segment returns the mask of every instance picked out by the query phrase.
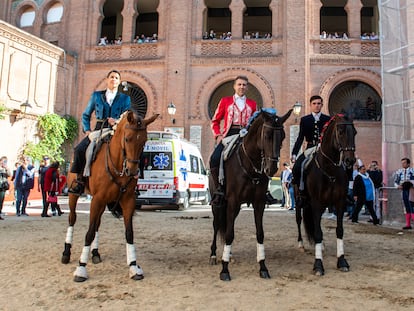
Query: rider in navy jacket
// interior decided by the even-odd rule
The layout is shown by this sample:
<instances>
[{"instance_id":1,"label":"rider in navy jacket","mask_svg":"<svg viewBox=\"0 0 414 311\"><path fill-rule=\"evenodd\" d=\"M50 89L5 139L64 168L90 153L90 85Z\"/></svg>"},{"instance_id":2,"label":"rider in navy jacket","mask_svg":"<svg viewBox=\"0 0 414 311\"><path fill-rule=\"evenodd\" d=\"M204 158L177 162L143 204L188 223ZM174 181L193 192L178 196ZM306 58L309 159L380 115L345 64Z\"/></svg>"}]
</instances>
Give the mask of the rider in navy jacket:
<instances>
[{"instance_id":1,"label":"rider in navy jacket","mask_svg":"<svg viewBox=\"0 0 414 311\"><path fill-rule=\"evenodd\" d=\"M80 143L75 148L73 161L71 169L71 173L76 173L77 177L76 181L69 190L69 192L80 195L84 189L83 171L85 166L86 161L85 156L86 150L90 142L88 135L91 133L91 124L90 124L92 113L95 112L96 120L97 120L94 131L112 127L122 114L124 112L131 108L131 100L128 95L118 92L118 87L121 81L121 77L119 72L115 70L111 70L107 76L107 89L103 91L97 91L92 94L87 106L82 115L82 122L83 130L86 135Z\"/></svg>"}]
</instances>

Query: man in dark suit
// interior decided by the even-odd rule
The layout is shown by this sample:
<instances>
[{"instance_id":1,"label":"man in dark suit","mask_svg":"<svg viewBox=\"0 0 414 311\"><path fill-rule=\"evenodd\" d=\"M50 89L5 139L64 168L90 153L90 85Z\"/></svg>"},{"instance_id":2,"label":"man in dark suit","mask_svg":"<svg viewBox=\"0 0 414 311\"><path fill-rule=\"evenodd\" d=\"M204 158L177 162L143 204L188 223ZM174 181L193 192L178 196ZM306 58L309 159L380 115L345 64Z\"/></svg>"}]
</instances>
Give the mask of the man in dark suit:
<instances>
[{"instance_id":1,"label":"man in dark suit","mask_svg":"<svg viewBox=\"0 0 414 311\"><path fill-rule=\"evenodd\" d=\"M299 186L301 177L301 173L302 169L301 167L305 157L303 153L298 156L304 141L305 139L306 145L305 149L308 149L317 146L319 142L320 135L322 131L324 124L330 120L330 116L326 115L321 112L323 105L323 99L319 95L315 95L310 98L310 107L311 113L301 118L300 123L299 135L298 136L295 144L292 151L291 161L295 163L292 173L293 173L293 178L292 183Z\"/></svg>"}]
</instances>

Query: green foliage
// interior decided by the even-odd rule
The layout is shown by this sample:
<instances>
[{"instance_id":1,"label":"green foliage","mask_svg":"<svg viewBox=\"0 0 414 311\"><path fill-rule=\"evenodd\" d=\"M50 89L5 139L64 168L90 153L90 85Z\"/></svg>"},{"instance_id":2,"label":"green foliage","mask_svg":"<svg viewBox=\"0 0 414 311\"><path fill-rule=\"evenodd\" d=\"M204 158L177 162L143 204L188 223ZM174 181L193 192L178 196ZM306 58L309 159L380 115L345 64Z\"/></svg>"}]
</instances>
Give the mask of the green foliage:
<instances>
[{"instance_id":1,"label":"green foliage","mask_svg":"<svg viewBox=\"0 0 414 311\"><path fill-rule=\"evenodd\" d=\"M35 144L31 142L26 145L25 154L29 155L35 160L41 160L44 155L48 155L53 159L60 162L64 161L63 157L64 149L62 146L65 142L72 142L76 137L78 129L78 126L75 118L68 116L62 117L56 114L46 114L38 117L38 129L39 143Z\"/></svg>"},{"instance_id":2,"label":"green foliage","mask_svg":"<svg viewBox=\"0 0 414 311\"><path fill-rule=\"evenodd\" d=\"M5 104L0 104L0 120L6 119L5 118L5 117L3 113L8 109L3 105Z\"/></svg>"}]
</instances>

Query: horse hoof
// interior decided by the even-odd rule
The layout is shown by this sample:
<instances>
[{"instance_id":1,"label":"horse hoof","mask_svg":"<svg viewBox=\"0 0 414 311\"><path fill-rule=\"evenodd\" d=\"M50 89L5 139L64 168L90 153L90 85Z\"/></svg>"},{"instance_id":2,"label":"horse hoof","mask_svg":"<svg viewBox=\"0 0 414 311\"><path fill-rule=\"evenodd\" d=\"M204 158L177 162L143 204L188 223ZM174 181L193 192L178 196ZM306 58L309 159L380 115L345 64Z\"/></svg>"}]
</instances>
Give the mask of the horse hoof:
<instances>
[{"instance_id":1,"label":"horse hoof","mask_svg":"<svg viewBox=\"0 0 414 311\"><path fill-rule=\"evenodd\" d=\"M61 263L64 264L68 264L70 261L70 256L67 256L63 255L61 259Z\"/></svg>"},{"instance_id":2,"label":"horse hoof","mask_svg":"<svg viewBox=\"0 0 414 311\"><path fill-rule=\"evenodd\" d=\"M261 278L266 279L270 279L271 277L268 271L260 271L259 273Z\"/></svg>"},{"instance_id":3,"label":"horse hoof","mask_svg":"<svg viewBox=\"0 0 414 311\"><path fill-rule=\"evenodd\" d=\"M217 265L217 260L216 256L211 256L209 260L209 264L212 265Z\"/></svg>"},{"instance_id":4,"label":"horse hoof","mask_svg":"<svg viewBox=\"0 0 414 311\"><path fill-rule=\"evenodd\" d=\"M131 279L136 281L144 279L144 275L140 274L135 274L135 275L131 277Z\"/></svg>"},{"instance_id":5,"label":"horse hoof","mask_svg":"<svg viewBox=\"0 0 414 311\"><path fill-rule=\"evenodd\" d=\"M225 281L231 281L231 278L229 273L227 272L221 272L220 275L220 280Z\"/></svg>"},{"instance_id":6,"label":"horse hoof","mask_svg":"<svg viewBox=\"0 0 414 311\"><path fill-rule=\"evenodd\" d=\"M314 275L317 276L323 276L324 275L324 271L318 270L314 270Z\"/></svg>"},{"instance_id":7,"label":"horse hoof","mask_svg":"<svg viewBox=\"0 0 414 311\"><path fill-rule=\"evenodd\" d=\"M349 272L349 269L350 267L345 258L344 255L342 255L338 258L337 263L337 267L340 271L345 272Z\"/></svg>"},{"instance_id":8,"label":"horse hoof","mask_svg":"<svg viewBox=\"0 0 414 311\"><path fill-rule=\"evenodd\" d=\"M87 280L87 278L85 277L78 276L74 276L74 281L77 282L83 282Z\"/></svg>"},{"instance_id":9,"label":"horse hoof","mask_svg":"<svg viewBox=\"0 0 414 311\"><path fill-rule=\"evenodd\" d=\"M97 264L102 262L102 261L100 256L92 256L92 260L93 264Z\"/></svg>"}]
</instances>

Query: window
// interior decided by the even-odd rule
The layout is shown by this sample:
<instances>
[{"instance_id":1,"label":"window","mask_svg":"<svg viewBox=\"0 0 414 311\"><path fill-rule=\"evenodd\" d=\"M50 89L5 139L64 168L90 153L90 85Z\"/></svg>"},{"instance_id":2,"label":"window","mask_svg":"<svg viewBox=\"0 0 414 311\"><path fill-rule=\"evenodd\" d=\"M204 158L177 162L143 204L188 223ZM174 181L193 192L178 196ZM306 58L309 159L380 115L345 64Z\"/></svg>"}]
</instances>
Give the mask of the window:
<instances>
[{"instance_id":1,"label":"window","mask_svg":"<svg viewBox=\"0 0 414 311\"><path fill-rule=\"evenodd\" d=\"M54 3L47 12L46 23L51 23L60 22L62 18L63 14L63 8L62 4L58 3Z\"/></svg>"},{"instance_id":2,"label":"window","mask_svg":"<svg viewBox=\"0 0 414 311\"><path fill-rule=\"evenodd\" d=\"M195 173L199 173L199 160L196 156L190 155L191 171L191 172Z\"/></svg>"},{"instance_id":3,"label":"window","mask_svg":"<svg viewBox=\"0 0 414 311\"><path fill-rule=\"evenodd\" d=\"M20 18L20 27L30 27L33 25L35 18L35 11L32 7L25 9Z\"/></svg>"}]
</instances>

